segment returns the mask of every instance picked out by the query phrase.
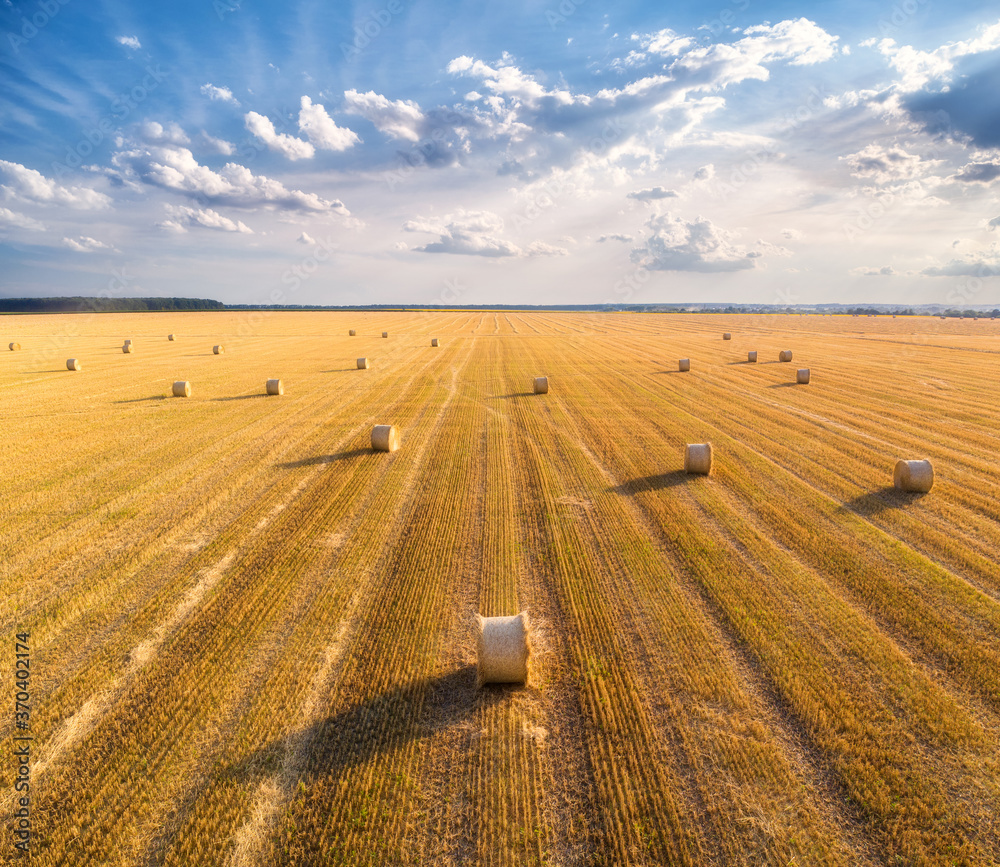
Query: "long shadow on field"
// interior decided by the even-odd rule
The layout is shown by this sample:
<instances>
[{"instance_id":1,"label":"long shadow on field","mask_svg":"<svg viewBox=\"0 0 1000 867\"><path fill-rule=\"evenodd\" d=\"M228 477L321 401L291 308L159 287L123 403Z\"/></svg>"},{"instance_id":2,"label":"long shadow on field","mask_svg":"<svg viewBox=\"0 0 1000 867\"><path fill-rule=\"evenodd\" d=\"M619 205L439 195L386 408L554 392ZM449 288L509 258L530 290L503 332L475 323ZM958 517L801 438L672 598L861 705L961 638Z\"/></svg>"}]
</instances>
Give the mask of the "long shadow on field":
<instances>
[{"instance_id":1,"label":"long shadow on field","mask_svg":"<svg viewBox=\"0 0 1000 867\"><path fill-rule=\"evenodd\" d=\"M503 395L493 395L488 397L488 399L508 399L531 396L535 396L534 391L526 391L522 392L511 393Z\"/></svg>"},{"instance_id":2,"label":"long shadow on field","mask_svg":"<svg viewBox=\"0 0 1000 867\"><path fill-rule=\"evenodd\" d=\"M234 401L252 399L264 398L268 396L264 393L255 393L253 394L214 398L213 401L220 402Z\"/></svg>"},{"instance_id":3,"label":"long shadow on field","mask_svg":"<svg viewBox=\"0 0 1000 867\"><path fill-rule=\"evenodd\" d=\"M281 770L290 745L301 757L297 767L292 768L298 778L293 781L296 790L311 789L308 796L328 805L333 802L341 777L352 768L378 761L384 755L400 751L413 741L424 741L420 748L433 748L432 737L460 726L470 737L474 734L471 723L480 709L510 699L510 695L524 687L489 686L476 690L476 667L470 664L439 677L413 680L348 706L306 728L293 732L290 738L281 737L250 753L221 772L224 777L243 786L253 786L265 776Z\"/></svg>"},{"instance_id":4,"label":"long shadow on field","mask_svg":"<svg viewBox=\"0 0 1000 867\"><path fill-rule=\"evenodd\" d=\"M920 501L926 494L901 491L892 486L887 486L879 490L860 495L844 503L841 509L866 517L874 517L888 510L906 508Z\"/></svg>"},{"instance_id":5,"label":"long shadow on field","mask_svg":"<svg viewBox=\"0 0 1000 867\"><path fill-rule=\"evenodd\" d=\"M776 388L795 387L799 383L789 381L791 382L785 382L773 384L766 387L770 388Z\"/></svg>"},{"instance_id":6,"label":"long shadow on field","mask_svg":"<svg viewBox=\"0 0 1000 867\"><path fill-rule=\"evenodd\" d=\"M143 402L167 400L169 398L165 395L154 395L156 396L114 401L115 404L127 404Z\"/></svg>"},{"instance_id":7,"label":"long shadow on field","mask_svg":"<svg viewBox=\"0 0 1000 867\"><path fill-rule=\"evenodd\" d=\"M287 462L279 464L280 468L291 469L333 463L337 461L350 459L365 455L370 455L373 453L371 448L358 448L330 455L319 455L305 458L295 461Z\"/></svg>"},{"instance_id":8,"label":"long shadow on field","mask_svg":"<svg viewBox=\"0 0 1000 867\"><path fill-rule=\"evenodd\" d=\"M633 495L648 490L659 490L684 484L692 477L682 470L676 470L671 472L632 479L609 489L613 492L625 495Z\"/></svg>"}]
</instances>

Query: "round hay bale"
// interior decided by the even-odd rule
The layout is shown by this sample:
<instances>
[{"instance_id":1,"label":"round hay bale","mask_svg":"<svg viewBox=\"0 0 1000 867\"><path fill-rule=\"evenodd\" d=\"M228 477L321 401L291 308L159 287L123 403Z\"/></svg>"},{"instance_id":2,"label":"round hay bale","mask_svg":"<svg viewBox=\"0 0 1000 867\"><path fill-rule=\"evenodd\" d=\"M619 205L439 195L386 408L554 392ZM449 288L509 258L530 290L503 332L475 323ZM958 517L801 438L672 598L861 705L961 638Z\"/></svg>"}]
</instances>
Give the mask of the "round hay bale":
<instances>
[{"instance_id":1,"label":"round hay bale","mask_svg":"<svg viewBox=\"0 0 1000 867\"><path fill-rule=\"evenodd\" d=\"M266 382L266 395L283 395L284 392L282 383L280 379L268 379Z\"/></svg>"},{"instance_id":2,"label":"round hay bale","mask_svg":"<svg viewBox=\"0 0 1000 867\"><path fill-rule=\"evenodd\" d=\"M685 473L692 474L702 474L706 475L711 472L712 460L712 447L711 443L705 443L701 444L687 444L685 449L684 468Z\"/></svg>"},{"instance_id":3,"label":"round hay bale","mask_svg":"<svg viewBox=\"0 0 1000 867\"><path fill-rule=\"evenodd\" d=\"M731 340L733 335L729 332L725 332L723 335L723 340Z\"/></svg>"},{"instance_id":4,"label":"round hay bale","mask_svg":"<svg viewBox=\"0 0 1000 867\"><path fill-rule=\"evenodd\" d=\"M933 484L933 468L929 460L898 460L895 466L893 481L896 489L908 492L928 492Z\"/></svg>"},{"instance_id":5,"label":"round hay bale","mask_svg":"<svg viewBox=\"0 0 1000 867\"><path fill-rule=\"evenodd\" d=\"M21 349L20 343L12 342L9 345L9 350L12 351L17 351Z\"/></svg>"},{"instance_id":6,"label":"round hay bale","mask_svg":"<svg viewBox=\"0 0 1000 867\"><path fill-rule=\"evenodd\" d=\"M170 341L174 341L175 339L175 335L173 334L168 334L167 338L169 342Z\"/></svg>"},{"instance_id":7,"label":"round hay bale","mask_svg":"<svg viewBox=\"0 0 1000 867\"><path fill-rule=\"evenodd\" d=\"M174 397L184 397L186 398L191 396L191 386L189 381L174 381L172 388L172 393Z\"/></svg>"},{"instance_id":8,"label":"round hay bale","mask_svg":"<svg viewBox=\"0 0 1000 867\"><path fill-rule=\"evenodd\" d=\"M690 358L684 358L678 360L678 367L679 371L683 372L690 371Z\"/></svg>"},{"instance_id":9,"label":"round hay bale","mask_svg":"<svg viewBox=\"0 0 1000 867\"><path fill-rule=\"evenodd\" d=\"M758 354L757 351L748 351L748 355L747 360L752 363L756 363Z\"/></svg>"},{"instance_id":10,"label":"round hay bale","mask_svg":"<svg viewBox=\"0 0 1000 867\"><path fill-rule=\"evenodd\" d=\"M810 369L797 369L796 380L797 384L808 384L810 381Z\"/></svg>"},{"instance_id":11,"label":"round hay bale","mask_svg":"<svg viewBox=\"0 0 1000 867\"><path fill-rule=\"evenodd\" d=\"M779 352L779 362L790 362L792 359L792 350L783 350Z\"/></svg>"},{"instance_id":12,"label":"round hay bale","mask_svg":"<svg viewBox=\"0 0 1000 867\"><path fill-rule=\"evenodd\" d=\"M66 365L68 370L76 371L82 370L82 365L78 359L72 358L67 360Z\"/></svg>"},{"instance_id":13,"label":"round hay bale","mask_svg":"<svg viewBox=\"0 0 1000 867\"><path fill-rule=\"evenodd\" d=\"M356 330L354 329L350 329L349 332L349 336L356 336Z\"/></svg>"},{"instance_id":14,"label":"round hay bale","mask_svg":"<svg viewBox=\"0 0 1000 867\"><path fill-rule=\"evenodd\" d=\"M535 394L544 394L548 392L548 378L543 376L544 377L535 377L533 385L533 390Z\"/></svg>"},{"instance_id":15,"label":"round hay bale","mask_svg":"<svg viewBox=\"0 0 1000 867\"><path fill-rule=\"evenodd\" d=\"M225 347L220 344L213 346L213 353L217 355L224 354L225 352Z\"/></svg>"},{"instance_id":16,"label":"round hay bale","mask_svg":"<svg viewBox=\"0 0 1000 867\"><path fill-rule=\"evenodd\" d=\"M369 369L369 362L367 357L358 357L357 360L357 369Z\"/></svg>"},{"instance_id":17,"label":"round hay bale","mask_svg":"<svg viewBox=\"0 0 1000 867\"><path fill-rule=\"evenodd\" d=\"M489 683L511 683L526 684L528 680L528 663L531 651L530 642L530 630L527 611L513 616L488 617L476 616L477 661L477 688Z\"/></svg>"},{"instance_id":18,"label":"round hay bale","mask_svg":"<svg viewBox=\"0 0 1000 867\"><path fill-rule=\"evenodd\" d=\"M388 338L388 333L389 332L386 331L382 332L382 338Z\"/></svg>"},{"instance_id":19,"label":"round hay bale","mask_svg":"<svg viewBox=\"0 0 1000 867\"><path fill-rule=\"evenodd\" d=\"M124 344L126 345L130 345L133 343L132 339L124 339Z\"/></svg>"},{"instance_id":20,"label":"round hay bale","mask_svg":"<svg viewBox=\"0 0 1000 867\"><path fill-rule=\"evenodd\" d=\"M437 338L432 338L431 341L431 346L434 347L438 347L439 345L439 339Z\"/></svg>"},{"instance_id":21,"label":"round hay bale","mask_svg":"<svg viewBox=\"0 0 1000 867\"><path fill-rule=\"evenodd\" d=\"M379 451L394 452L399 448L400 442L399 435L395 426L389 425L377 425L373 427L371 435L371 445L374 450Z\"/></svg>"},{"instance_id":22,"label":"round hay bale","mask_svg":"<svg viewBox=\"0 0 1000 867\"><path fill-rule=\"evenodd\" d=\"M122 348L123 353L128 354L132 353L132 346L130 342L126 342Z\"/></svg>"}]
</instances>

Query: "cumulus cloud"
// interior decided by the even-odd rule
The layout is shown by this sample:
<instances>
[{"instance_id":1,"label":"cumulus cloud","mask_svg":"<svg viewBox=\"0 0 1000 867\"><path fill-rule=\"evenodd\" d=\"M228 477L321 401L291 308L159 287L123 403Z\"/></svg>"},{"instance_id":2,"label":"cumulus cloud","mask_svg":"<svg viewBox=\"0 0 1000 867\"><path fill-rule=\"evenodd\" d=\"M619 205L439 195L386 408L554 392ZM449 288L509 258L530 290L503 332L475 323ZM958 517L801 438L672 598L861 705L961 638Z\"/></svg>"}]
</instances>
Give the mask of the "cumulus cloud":
<instances>
[{"instance_id":1,"label":"cumulus cloud","mask_svg":"<svg viewBox=\"0 0 1000 867\"><path fill-rule=\"evenodd\" d=\"M75 239L64 237L61 243L71 249L77 252L88 253L104 250L116 251L114 247L92 238L82 235Z\"/></svg>"},{"instance_id":2,"label":"cumulus cloud","mask_svg":"<svg viewBox=\"0 0 1000 867\"><path fill-rule=\"evenodd\" d=\"M978 54L1000 48L1000 21L986 28L974 39L947 43L929 52L916 49L911 46L898 46L892 38L883 39L877 43L878 51L888 58L890 65L901 75L896 84L897 89L904 92L916 91L935 81L948 83L957 58Z\"/></svg>"},{"instance_id":3,"label":"cumulus cloud","mask_svg":"<svg viewBox=\"0 0 1000 867\"><path fill-rule=\"evenodd\" d=\"M290 160L295 160L314 157L315 149L312 144L289 135L277 133L273 124L268 118L252 111L245 114L244 119L246 129L266 144L268 148L281 154Z\"/></svg>"},{"instance_id":4,"label":"cumulus cloud","mask_svg":"<svg viewBox=\"0 0 1000 867\"><path fill-rule=\"evenodd\" d=\"M969 163L962 167L960 171L953 176L953 179L967 183L977 183L988 184L1000 176L1000 162L981 162L979 163Z\"/></svg>"},{"instance_id":5,"label":"cumulus cloud","mask_svg":"<svg viewBox=\"0 0 1000 867\"><path fill-rule=\"evenodd\" d=\"M302 232L296 240L300 243L307 244L307 245L316 243L315 241L307 232Z\"/></svg>"},{"instance_id":6,"label":"cumulus cloud","mask_svg":"<svg viewBox=\"0 0 1000 867\"><path fill-rule=\"evenodd\" d=\"M301 106L298 118L300 131L306 135L312 145L318 148L335 151L343 151L360 142L360 138L350 129L338 127L326 111L322 104L314 104L309 97L304 95L301 99Z\"/></svg>"},{"instance_id":7,"label":"cumulus cloud","mask_svg":"<svg viewBox=\"0 0 1000 867\"><path fill-rule=\"evenodd\" d=\"M210 83L207 83L201 86L200 91L203 95L214 101L220 101L230 103L236 106L241 105L229 88L216 86Z\"/></svg>"},{"instance_id":8,"label":"cumulus cloud","mask_svg":"<svg viewBox=\"0 0 1000 867\"><path fill-rule=\"evenodd\" d=\"M1000 226L1000 217L992 218L988 223L988 229L992 231Z\"/></svg>"},{"instance_id":9,"label":"cumulus cloud","mask_svg":"<svg viewBox=\"0 0 1000 867\"><path fill-rule=\"evenodd\" d=\"M140 40L135 36L121 36L116 37L116 41L120 44L130 49L137 50L141 48Z\"/></svg>"},{"instance_id":10,"label":"cumulus cloud","mask_svg":"<svg viewBox=\"0 0 1000 867\"><path fill-rule=\"evenodd\" d=\"M209 208L201 209L182 206L167 205L166 210L170 219L156 225L167 230L183 232L190 228L204 228L227 232L253 234L252 230L241 221L234 221Z\"/></svg>"},{"instance_id":11,"label":"cumulus cloud","mask_svg":"<svg viewBox=\"0 0 1000 867\"><path fill-rule=\"evenodd\" d=\"M360 115L371 123L379 130L392 138L415 142L420 140L426 118L417 103L407 100L392 101L383 95L370 91L363 94L353 89L345 92L345 109L347 113Z\"/></svg>"},{"instance_id":12,"label":"cumulus cloud","mask_svg":"<svg viewBox=\"0 0 1000 867\"><path fill-rule=\"evenodd\" d=\"M667 189L661 186L629 192L626 197L642 201L648 201L669 198L678 197L678 193L673 190Z\"/></svg>"},{"instance_id":13,"label":"cumulus cloud","mask_svg":"<svg viewBox=\"0 0 1000 867\"><path fill-rule=\"evenodd\" d=\"M0 226L26 229L34 231L44 231L46 228L44 224L32 218L0 206Z\"/></svg>"},{"instance_id":14,"label":"cumulus cloud","mask_svg":"<svg viewBox=\"0 0 1000 867\"><path fill-rule=\"evenodd\" d=\"M235 153L235 146L229 142L212 136L203 130L200 134L199 139L201 144L209 151L215 153L225 156L229 156Z\"/></svg>"},{"instance_id":15,"label":"cumulus cloud","mask_svg":"<svg viewBox=\"0 0 1000 867\"><path fill-rule=\"evenodd\" d=\"M789 251L762 241L755 242L752 249L734 242L734 234L716 226L710 221L699 216L692 221L669 213L652 216L646 223L649 233L642 245L632 249L631 260L647 270L708 272L728 272L753 269L764 254L789 255Z\"/></svg>"},{"instance_id":16,"label":"cumulus cloud","mask_svg":"<svg viewBox=\"0 0 1000 867\"><path fill-rule=\"evenodd\" d=\"M895 269L890 266L884 266L880 268L868 267L868 266L851 269L849 273L853 276L894 276L896 273Z\"/></svg>"},{"instance_id":17,"label":"cumulus cloud","mask_svg":"<svg viewBox=\"0 0 1000 867\"><path fill-rule=\"evenodd\" d=\"M328 212L346 216L350 213L340 200L325 200L316 194L288 189L278 181L261 175L254 175L244 166L230 161L218 173L199 164L189 149L176 146L147 146L116 152L112 158L113 164L120 169L127 178L216 204L246 208L265 208L305 212Z\"/></svg>"},{"instance_id":18,"label":"cumulus cloud","mask_svg":"<svg viewBox=\"0 0 1000 867\"><path fill-rule=\"evenodd\" d=\"M803 233L798 230L790 228L781 229L781 236L787 240L798 240L803 237Z\"/></svg>"},{"instance_id":19,"label":"cumulus cloud","mask_svg":"<svg viewBox=\"0 0 1000 867\"><path fill-rule=\"evenodd\" d=\"M546 255L566 255L568 250L536 241L524 249L500 237L505 222L499 215L488 211L470 211L460 210L453 214L446 215L439 220L427 219L409 220L402 226L405 231L438 235L438 240L412 249L419 252L473 255L494 258Z\"/></svg>"},{"instance_id":20,"label":"cumulus cloud","mask_svg":"<svg viewBox=\"0 0 1000 867\"><path fill-rule=\"evenodd\" d=\"M986 250L971 252L952 259L942 265L929 266L920 271L921 275L935 277L958 277L969 276L983 279L989 277L1000 277L1000 245L995 244Z\"/></svg>"},{"instance_id":21,"label":"cumulus cloud","mask_svg":"<svg viewBox=\"0 0 1000 867\"><path fill-rule=\"evenodd\" d=\"M0 190L11 199L38 204L62 206L82 210L104 209L110 206L111 200L108 196L92 189L78 186L70 187L61 185L45 177L37 171L16 163L0 160L0 176L7 182L0 185Z\"/></svg>"},{"instance_id":22,"label":"cumulus cloud","mask_svg":"<svg viewBox=\"0 0 1000 867\"><path fill-rule=\"evenodd\" d=\"M153 144L175 144L179 145L188 144L190 140L181 127L175 122L170 122L165 126L157 122L146 120L139 125L138 134L143 141Z\"/></svg>"},{"instance_id":23,"label":"cumulus cloud","mask_svg":"<svg viewBox=\"0 0 1000 867\"><path fill-rule=\"evenodd\" d=\"M694 180L698 181L711 180L715 175L715 168L713 164L706 164L696 170L693 176Z\"/></svg>"},{"instance_id":24,"label":"cumulus cloud","mask_svg":"<svg viewBox=\"0 0 1000 867\"><path fill-rule=\"evenodd\" d=\"M618 233L603 234L597 238L597 243L603 243L609 241L631 242L633 239L633 235Z\"/></svg>"},{"instance_id":25,"label":"cumulus cloud","mask_svg":"<svg viewBox=\"0 0 1000 867\"><path fill-rule=\"evenodd\" d=\"M855 153L838 158L845 161L853 176L871 178L880 183L911 179L921 174L933 161L924 162L918 155L911 154L899 147L883 147L873 143Z\"/></svg>"}]
</instances>

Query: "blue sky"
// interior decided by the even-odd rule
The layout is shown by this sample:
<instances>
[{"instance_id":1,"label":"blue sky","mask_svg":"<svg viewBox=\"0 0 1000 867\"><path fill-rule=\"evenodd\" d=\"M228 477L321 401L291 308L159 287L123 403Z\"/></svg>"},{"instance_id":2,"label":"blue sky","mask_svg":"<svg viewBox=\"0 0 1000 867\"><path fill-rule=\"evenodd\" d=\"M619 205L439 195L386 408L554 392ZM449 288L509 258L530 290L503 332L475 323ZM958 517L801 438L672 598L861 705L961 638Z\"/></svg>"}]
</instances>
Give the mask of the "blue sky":
<instances>
[{"instance_id":1,"label":"blue sky","mask_svg":"<svg viewBox=\"0 0 1000 867\"><path fill-rule=\"evenodd\" d=\"M140 4L78 0L0 0L0 290L3 296L92 294L208 297L231 303L361 303L845 302L1000 304L1000 16L977 3L913 0L819 3L730 0L713 4L555 0L499 4L380 0L359 4L233 0Z\"/></svg>"}]
</instances>

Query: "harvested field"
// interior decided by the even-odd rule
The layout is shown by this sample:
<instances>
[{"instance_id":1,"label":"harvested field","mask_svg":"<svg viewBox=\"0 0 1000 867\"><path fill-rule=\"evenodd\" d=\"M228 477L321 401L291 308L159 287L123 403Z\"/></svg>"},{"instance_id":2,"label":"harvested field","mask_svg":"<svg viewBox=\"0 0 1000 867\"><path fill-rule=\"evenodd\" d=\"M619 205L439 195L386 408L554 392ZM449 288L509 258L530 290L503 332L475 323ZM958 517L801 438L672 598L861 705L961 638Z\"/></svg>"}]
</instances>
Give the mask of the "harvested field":
<instances>
[{"instance_id":1,"label":"harvested field","mask_svg":"<svg viewBox=\"0 0 1000 867\"><path fill-rule=\"evenodd\" d=\"M31 631L32 865L861 865L998 865L1000 858L1000 421L994 384L1000 377L1000 322L906 318L454 312L296 313L216 313L2 317L25 350L0 354L6 445L0 457L0 617L7 637ZM527 685L477 685L476 619L524 612L531 618L531 673ZM934 486L926 495L893 488L895 460L912 455L934 463ZM370 449L371 428L388 420L404 434L404 447L388 455ZM685 444L713 443L712 475L684 473ZM816 376L802 389L777 354L788 347ZM291 386L281 401L267 400L260 385L277 371ZM530 385L540 370L559 385L539 400ZM10 773L0 793L5 817L16 809ZM117 341L126 332L144 349L126 360ZM176 379L195 383L190 399L170 399ZM0 734L11 743L13 713L0 716ZM79 377L66 373L68 356L86 360ZM354 359L378 356L364 376ZM225 344L225 360L205 350ZM679 376L677 358L695 361Z\"/></svg>"}]
</instances>

